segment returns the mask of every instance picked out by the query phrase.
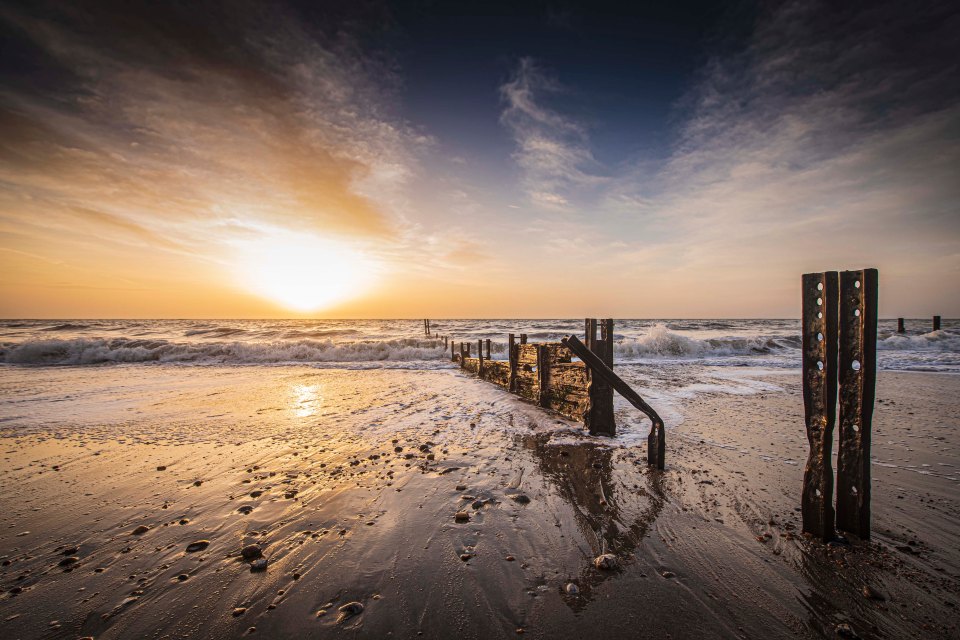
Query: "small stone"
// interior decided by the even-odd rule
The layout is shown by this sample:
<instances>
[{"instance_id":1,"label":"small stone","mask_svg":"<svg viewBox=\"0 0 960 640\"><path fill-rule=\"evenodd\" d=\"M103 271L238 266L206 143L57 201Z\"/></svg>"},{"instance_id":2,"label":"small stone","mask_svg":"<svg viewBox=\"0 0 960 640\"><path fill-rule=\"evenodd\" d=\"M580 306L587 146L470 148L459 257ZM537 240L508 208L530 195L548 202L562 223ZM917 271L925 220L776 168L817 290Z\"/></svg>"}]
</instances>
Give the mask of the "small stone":
<instances>
[{"instance_id":1,"label":"small stone","mask_svg":"<svg viewBox=\"0 0 960 640\"><path fill-rule=\"evenodd\" d=\"M473 554L468 553L464 553L460 555L460 557L461 561L466 562L470 560L473 556Z\"/></svg>"},{"instance_id":2,"label":"small stone","mask_svg":"<svg viewBox=\"0 0 960 640\"><path fill-rule=\"evenodd\" d=\"M168 468L166 466L162 465L158 466L156 468L157 471L164 471Z\"/></svg>"},{"instance_id":3,"label":"small stone","mask_svg":"<svg viewBox=\"0 0 960 640\"><path fill-rule=\"evenodd\" d=\"M247 608L243 607L238 607L233 610L232 614L234 617L238 617L244 615L247 610Z\"/></svg>"},{"instance_id":4,"label":"small stone","mask_svg":"<svg viewBox=\"0 0 960 640\"><path fill-rule=\"evenodd\" d=\"M565 588L566 593L569 595L578 595L580 591L577 585L573 583L568 583Z\"/></svg>"},{"instance_id":5,"label":"small stone","mask_svg":"<svg viewBox=\"0 0 960 640\"><path fill-rule=\"evenodd\" d=\"M321 609L316 612L316 617L322 617L326 615L327 614L327 610L323 609Z\"/></svg>"},{"instance_id":6,"label":"small stone","mask_svg":"<svg viewBox=\"0 0 960 640\"><path fill-rule=\"evenodd\" d=\"M464 523L469 522L470 518L469 512L464 511L458 511L455 515L455 522L460 523Z\"/></svg>"},{"instance_id":7,"label":"small stone","mask_svg":"<svg viewBox=\"0 0 960 640\"><path fill-rule=\"evenodd\" d=\"M61 553L63 554L61 555L69 556L73 555L77 553L79 549L79 547L75 546L71 546L64 549Z\"/></svg>"},{"instance_id":8,"label":"small stone","mask_svg":"<svg viewBox=\"0 0 960 640\"><path fill-rule=\"evenodd\" d=\"M594 565L597 569L604 570L610 570L615 568L619 565L616 556L608 553L609 554L602 554L594 559Z\"/></svg>"},{"instance_id":9,"label":"small stone","mask_svg":"<svg viewBox=\"0 0 960 640\"><path fill-rule=\"evenodd\" d=\"M249 494L251 498L256 498L260 497L263 493L264 492L260 490L256 490L251 492Z\"/></svg>"},{"instance_id":10,"label":"small stone","mask_svg":"<svg viewBox=\"0 0 960 640\"><path fill-rule=\"evenodd\" d=\"M294 580L299 580L302 576L303 575L298 572L296 572L292 574L293 581Z\"/></svg>"},{"instance_id":11,"label":"small stone","mask_svg":"<svg viewBox=\"0 0 960 640\"><path fill-rule=\"evenodd\" d=\"M150 530L150 527L149 527L145 525L141 525L137 527L132 531L132 535L141 535L145 533Z\"/></svg>"},{"instance_id":12,"label":"small stone","mask_svg":"<svg viewBox=\"0 0 960 640\"><path fill-rule=\"evenodd\" d=\"M253 507L249 505L245 505L238 508L237 511L243 515L247 515L253 511Z\"/></svg>"},{"instance_id":13,"label":"small stone","mask_svg":"<svg viewBox=\"0 0 960 640\"><path fill-rule=\"evenodd\" d=\"M485 502L482 500L477 499L471 505L474 510L480 509L484 506Z\"/></svg>"},{"instance_id":14,"label":"small stone","mask_svg":"<svg viewBox=\"0 0 960 640\"><path fill-rule=\"evenodd\" d=\"M177 576L177 580L182 582L188 580L189 576L186 574L180 574Z\"/></svg>"},{"instance_id":15,"label":"small stone","mask_svg":"<svg viewBox=\"0 0 960 640\"><path fill-rule=\"evenodd\" d=\"M675 573L674 573L670 571L661 571L661 576L666 579L669 579L675 577Z\"/></svg>"},{"instance_id":16,"label":"small stone","mask_svg":"<svg viewBox=\"0 0 960 640\"><path fill-rule=\"evenodd\" d=\"M531 500L527 495L523 494L519 494L512 496L512 499L519 504L528 504Z\"/></svg>"},{"instance_id":17,"label":"small stone","mask_svg":"<svg viewBox=\"0 0 960 640\"><path fill-rule=\"evenodd\" d=\"M205 549L209 546L210 542L209 540L199 540L189 544L186 548L186 552L191 553L201 551Z\"/></svg>"},{"instance_id":18,"label":"small stone","mask_svg":"<svg viewBox=\"0 0 960 640\"><path fill-rule=\"evenodd\" d=\"M511 562L515 561L515 557L511 555L509 555L505 557L505 559L506 561Z\"/></svg>"},{"instance_id":19,"label":"small stone","mask_svg":"<svg viewBox=\"0 0 960 640\"><path fill-rule=\"evenodd\" d=\"M431 453L429 453L426 455L426 459L431 461L434 460L435 460L435 454Z\"/></svg>"},{"instance_id":20,"label":"small stone","mask_svg":"<svg viewBox=\"0 0 960 640\"><path fill-rule=\"evenodd\" d=\"M290 491L286 491L284 495L285 499L291 499L295 498L298 492L297 490L288 490Z\"/></svg>"},{"instance_id":21,"label":"small stone","mask_svg":"<svg viewBox=\"0 0 960 640\"><path fill-rule=\"evenodd\" d=\"M339 624L354 616L358 615L363 612L364 608L363 604L359 602L351 602L341 606L338 610L339 612L337 623Z\"/></svg>"},{"instance_id":22,"label":"small stone","mask_svg":"<svg viewBox=\"0 0 960 640\"><path fill-rule=\"evenodd\" d=\"M259 572L267 570L268 562L266 558L260 558L253 561L250 565L250 572Z\"/></svg>"},{"instance_id":23,"label":"small stone","mask_svg":"<svg viewBox=\"0 0 960 640\"><path fill-rule=\"evenodd\" d=\"M841 637L851 639L856 639L861 638L848 623L839 623L835 628L836 634Z\"/></svg>"},{"instance_id":24,"label":"small stone","mask_svg":"<svg viewBox=\"0 0 960 640\"><path fill-rule=\"evenodd\" d=\"M457 485L455 488L456 491L464 491L468 488L464 485Z\"/></svg>"},{"instance_id":25,"label":"small stone","mask_svg":"<svg viewBox=\"0 0 960 640\"><path fill-rule=\"evenodd\" d=\"M874 600L882 601L886 600L885 596L881 593L868 585L863 585L862 592L863 596L869 599Z\"/></svg>"},{"instance_id":26,"label":"small stone","mask_svg":"<svg viewBox=\"0 0 960 640\"><path fill-rule=\"evenodd\" d=\"M200 480L196 480L195 482L194 480L193 486L194 486L198 487L202 485L202 481Z\"/></svg>"},{"instance_id":27,"label":"small stone","mask_svg":"<svg viewBox=\"0 0 960 640\"><path fill-rule=\"evenodd\" d=\"M403 447L399 446L396 446L394 450L397 453L399 453L403 451Z\"/></svg>"},{"instance_id":28,"label":"small stone","mask_svg":"<svg viewBox=\"0 0 960 640\"><path fill-rule=\"evenodd\" d=\"M241 551L241 554L244 559L251 560L258 558L262 556L262 549L259 545L255 544L250 544L243 547Z\"/></svg>"}]
</instances>

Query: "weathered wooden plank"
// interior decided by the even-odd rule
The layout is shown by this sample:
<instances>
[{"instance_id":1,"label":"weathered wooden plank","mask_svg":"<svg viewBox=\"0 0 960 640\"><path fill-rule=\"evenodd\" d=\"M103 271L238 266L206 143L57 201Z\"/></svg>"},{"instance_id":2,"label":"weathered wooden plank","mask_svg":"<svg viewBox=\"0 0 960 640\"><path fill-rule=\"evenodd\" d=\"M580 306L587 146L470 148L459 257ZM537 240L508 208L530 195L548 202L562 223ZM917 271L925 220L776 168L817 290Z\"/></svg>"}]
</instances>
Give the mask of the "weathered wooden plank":
<instances>
[{"instance_id":1,"label":"weathered wooden plank","mask_svg":"<svg viewBox=\"0 0 960 640\"><path fill-rule=\"evenodd\" d=\"M839 434L836 491L836 527L869 540L871 488L870 451L876 376L876 340L878 305L878 273L876 269L840 272L839 299L839 364L838 373L839 395Z\"/></svg>"},{"instance_id":2,"label":"weathered wooden plank","mask_svg":"<svg viewBox=\"0 0 960 640\"><path fill-rule=\"evenodd\" d=\"M548 407L550 402L548 377L549 379L549 360L547 350L543 344L537 345L537 364L538 404L542 407Z\"/></svg>"},{"instance_id":3,"label":"weathered wooden plank","mask_svg":"<svg viewBox=\"0 0 960 640\"><path fill-rule=\"evenodd\" d=\"M837 368L838 273L833 271L802 275L802 359L803 391L807 437L810 449L805 469L801 503L803 530L826 542L834 537L835 515L832 503L833 479L831 464L832 438L836 418Z\"/></svg>"},{"instance_id":4,"label":"weathered wooden plank","mask_svg":"<svg viewBox=\"0 0 960 640\"><path fill-rule=\"evenodd\" d=\"M652 425L651 431L648 437L648 464L663 470L665 463L665 434L663 422L655 410L651 407L631 388L582 343L574 336L569 336L562 341L572 351L590 368L590 375L603 377L613 388L638 409L650 418Z\"/></svg>"},{"instance_id":5,"label":"weathered wooden plank","mask_svg":"<svg viewBox=\"0 0 960 640\"><path fill-rule=\"evenodd\" d=\"M478 359L479 363L478 367L478 374L482 376L484 364L483 347L483 340L478 338Z\"/></svg>"},{"instance_id":6,"label":"weathered wooden plank","mask_svg":"<svg viewBox=\"0 0 960 640\"><path fill-rule=\"evenodd\" d=\"M510 377L508 389L511 393L516 391L516 385L515 383L517 371L517 357L515 341L515 335L511 332L508 336L508 356L510 367Z\"/></svg>"},{"instance_id":7,"label":"weathered wooden plank","mask_svg":"<svg viewBox=\"0 0 960 640\"><path fill-rule=\"evenodd\" d=\"M608 382L601 376L595 376L591 370L588 374L587 388L590 398L588 409L584 417L584 422L591 434L598 435L615 436L616 427L613 409L613 391ZM604 341L598 339L597 335L598 321L588 317L585 321L586 337L588 342L585 346L606 366L607 347ZM607 321L601 321L600 325L605 326Z\"/></svg>"}]
</instances>

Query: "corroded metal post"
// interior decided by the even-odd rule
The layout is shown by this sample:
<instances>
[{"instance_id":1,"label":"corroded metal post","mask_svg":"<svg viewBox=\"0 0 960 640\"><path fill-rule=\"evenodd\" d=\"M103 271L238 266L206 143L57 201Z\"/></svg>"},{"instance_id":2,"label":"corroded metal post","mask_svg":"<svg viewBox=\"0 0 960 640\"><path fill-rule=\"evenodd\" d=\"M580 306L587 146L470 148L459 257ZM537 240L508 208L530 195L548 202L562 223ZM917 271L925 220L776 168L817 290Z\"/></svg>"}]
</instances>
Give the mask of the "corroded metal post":
<instances>
[{"instance_id":1,"label":"corroded metal post","mask_svg":"<svg viewBox=\"0 0 960 640\"><path fill-rule=\"evenodd\" d=\"M871 487L870 456L872 415L874 403L876 375L876 342L878 299L878 273L875 268L856 271L845 271L840 274L839 333L839 440L837 470L836 527L865 539L870 538L870 509Z\"/></svg>"},{"instance_id":2,"label":"corroded metal post","mask_svg":"<svg viewBox=\"0 0 960 640\"><path fill-rule=\"evenodd\" d=\"M836 419L837 367L837 331L838 273L827 272L802 275L802 357L803 393L807 436L810 450L804 473L801 506L804 531L828 542L834 536L833 479L831 464L832 437Z\"/></svg>"}]
</instances>

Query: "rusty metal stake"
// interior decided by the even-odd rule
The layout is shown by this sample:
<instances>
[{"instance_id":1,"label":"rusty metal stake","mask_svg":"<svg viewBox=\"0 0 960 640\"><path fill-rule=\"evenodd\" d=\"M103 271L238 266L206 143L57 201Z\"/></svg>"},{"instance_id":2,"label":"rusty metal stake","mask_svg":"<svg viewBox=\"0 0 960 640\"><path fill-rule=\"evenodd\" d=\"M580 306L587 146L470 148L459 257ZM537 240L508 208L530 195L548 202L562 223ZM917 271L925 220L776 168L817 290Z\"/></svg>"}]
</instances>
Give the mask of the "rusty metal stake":
<instances>
[{"instance_id":1,"label":"rusty metal stake","mask_svg":"<svg viewBox=\"0 0 960 640\"><path fill-rule=\"evenodd\" d=\"M803 274L802 279L802 359L803 391L806 427L810 451L805 468L801 502L803 530L826 542L834 537L835 516L832 502L833 478L831 463L832 437L836 419L837 375L837 328L838 274L834 271L819 273Z\"/></svg>"},{"instance_id":2,"label":"rusty metal stake","mask_svg":"<svg viewBox=\"0 0 960 640\"><path fill-rule=\"evenodd\" d=\"M876 342L878 303L878 273L876 269L840 272L839 339L839 441L837 469L836 523L839 529L855 534L862 539L870 538L870 509L871 487L870 456L872 416L874 403L876 375Z\"/></svg>"}]
</instances>

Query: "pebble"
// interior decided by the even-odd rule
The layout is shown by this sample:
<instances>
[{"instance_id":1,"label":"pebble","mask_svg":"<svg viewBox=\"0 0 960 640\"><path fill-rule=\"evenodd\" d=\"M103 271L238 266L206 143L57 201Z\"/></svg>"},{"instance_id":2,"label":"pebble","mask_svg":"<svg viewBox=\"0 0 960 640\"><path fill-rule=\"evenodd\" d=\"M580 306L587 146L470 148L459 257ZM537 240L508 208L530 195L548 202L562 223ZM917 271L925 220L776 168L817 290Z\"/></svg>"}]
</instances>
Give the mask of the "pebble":
<instances>
[{"instance_id":1,"label":"pebble","mask_svg":"<svg viewBox=\"0 0 960 640\"><path fill-rule=\"evenodd\" d=\"M247 610L245 607L238 607L233 610L232 614L234 617L238 617L244 614Z\"/></svg>"},{"instance_id":2,"label":"pebble","mask_svg":"<svg viewBox=\"0 0 960 640\"><path fill-rule=\"evenodd\" d=\"M515 561L515 557L511 555L509 555L505 557L505 560L511 562Z\"/></svg>"},{"instance_id":3,"label":"pebble","mask_svg":"<svg viewBox=\"0 0 960 640\"><path fill-rule=\"evenodd\" d=\"M359 602L351 602L338 607L339 615L337 621L338 624L343 622L354 616L358 615L363 612L364 608L363 604Z\"/></svg>"},{"instance_id":4,"label":"pebble","mask_svg":"<svg viewBox=\"0 0 960 640\"><path fill-rule=\"evenodd\" d=\"M186 574L179 574L176 579L182 582L183 581L185 581L190 577Z\"/></svg>"},{"instance_id":5,"label":"pebble","mask_svg":"<svg viewBox=\"0 0 960 640\"><path fill-rule=\"evenodd\" d=\"M885 596L881 593L868 585L863 585L862 592L863 596L869 599L874 600L882 601L886 600Z\"/></svg>"},{"instance_id":6,"label":"pebble","mask_svg":"<svg viewBox=\"0 0 960 640\"><path fill-rule=\"evenodd\" d=\"M256 498L260 497L263 493L264 492L260 490L256 490L251 492L249 494L251 498Z\"/></svg>"},{"instance_id":7,"label":"pebble","mask_svg":"<svg viewBox=\"0 0 960 640\"><path fill-rule=\"evenodd\" d=\"M132 535L141 535L149 531L150 527L149 527L145 525L141 525L137 527L132 531Z\"/></svg>"},{"instance_id":8,"label":"pebble","mask_svg":"<svg viewBox=\"0 0 960 640\"><path fill-rule=\"evenodd\" d=\"M594 565L597 569L606 570L610 570L616 568L618 564L616 556L608 553L609 554L602 554L594 559Z\"/></svg>"},{"instance_id":9,"label":"pebble","mask_svg":"<svg viewBox=\"0 0 960 640\"><path fill-rule=\"evenodd\" d=\"M258 558L262 556L262 549L259 545L255 544L250 544L243 547L241 551L242 557L248 560L252 560Z\"/></svg>"},{"instance_id":10,"label":"pebble","mask_svg":"<svg viewBox=\"0 0 960 640\"><path fill-rule=\"evenodd\" d=\"M468 488L464 485L457 485L455 488L456 491L464 491Z\"/></svg>"},{"instance_id":11,"label":"pebble","mask_svg":"<svg viewBox=\"0 0 960 640\"><path fill-rule=\"evenodd\" d=\"M475 500L472 504L472 508L476 510L481 508L484 506L485 502L482 500Z\"/></svg>"},{"instance_id":12,"label":"pebble","mask_svg":"<svg viewBox=\"0 0 960 640\"><path fill-rule=\"evenodd\" d=\"M670 571L664 571L660 573L662 577L667 579L675 577L675 573L674 573Z\"/></svg>"},{"instance_id":13,"label":"pebble","mask_svg":"<svg viewBox=\"0 0 960 640\"><path fill-rule=\"evenodd\" d=\"M199 540L189 544L186 548L186 552L190 553L204 550L209 546L210 542L209 540Z\"/></svg>"},{"instance_id":14,"label":"pebble","mask_svg":"<svg viewBox=\"0 0 960 640\"><path fill-rule=\"evenodd\" d=\"M196 480L195 482L194 480L193 486L194 486L198 487L202 485L202 481L200 480Z\"/></svg>"},{"instance_id":15,"label":"pebble","mask_svg":"<svg viewBox=\"0 0 960 640\"><path fill-rule=\"evenodd\" d=\"M158 466L156 468L157 471L164 471L168 468L166 466L162 465Z\"/></svg>"},{"instance_id":16,"label":"pebble","mask_svg":"<svg viewBox=\"0 0 960 640\"><path fill-rule=\"evenodd\" d=\"M250 565L250 572L256 572L265 571L267 567L268 563L267 558L260 558L253 561Z\"/></svg>"},{"instance_id":17,"label":"pebble","mask_svg":"<svg viewBox=\"0 0 960 640\"><path fill-rule=\"evenodd\" d=\"M860 637L849 624L845 623L841 623L836 626L835 630L837 635L844 638L853 639L859 639Z\"/></svg>"},{"instance_id":18,"label":"pebble","mask_svg":"<svg viewBox=\"0 0 960 640\"><path fill-rule=\"evenodd\" d=\"M466 562L470 560L473 556L473 554L468 553L464 553L460 555L460 557L461 561Z\"/></svg>"},{"instance_id":19,"label":"pebble","mask_svg":"<svg viewBox=\"0 0 960 640\"><path fill-rule=\"evenodd\" d=\"M253 507L248 505L243 505L236 510L242 514L247 515L253 511Z\"/></svg>"},{"instance_id":20,"label":"pebble","mask_svg":"<svg viewBox=\"0 0 960 640\"><path fill-rule=\"evenodd\" d=\"M463 511L458 511L455 515L455 522L460 523L469 522L470 518L469 512Z\"/></svg>"},{"instance_id":21,"label":"pebble","mask_svg":"<svg viewBox=\"0 0 960 640\"><path fill-rule=\"evenodd\" d=\"M568 583L565 588L565 590L568 595L575 595L579 594L579 589L576 584L572 583Z\"/></svg>"},{"instance_id":22,"label":"pebble","mask_svg":"<svg viewBox=\"0 0 960 640\"><path fill-rule=\"evenodd\" d=\"M519 494L512 496L512 499L519 504L528 504L531 500L527 495L523 494Z\"/></svg>"}]
</instances>

